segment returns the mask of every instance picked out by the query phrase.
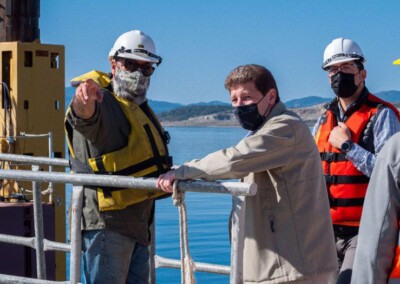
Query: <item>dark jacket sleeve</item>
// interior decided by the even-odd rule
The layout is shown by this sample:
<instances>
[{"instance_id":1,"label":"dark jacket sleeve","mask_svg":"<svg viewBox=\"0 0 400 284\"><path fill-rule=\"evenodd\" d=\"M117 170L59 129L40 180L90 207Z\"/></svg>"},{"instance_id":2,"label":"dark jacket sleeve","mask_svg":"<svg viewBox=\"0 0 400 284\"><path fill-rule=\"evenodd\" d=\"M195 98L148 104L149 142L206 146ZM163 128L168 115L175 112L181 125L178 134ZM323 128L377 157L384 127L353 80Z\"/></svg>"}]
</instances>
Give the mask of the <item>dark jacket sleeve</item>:
<instances>
[{"instance_id":1,"label":"dark jacket sleeve","mask_svg":"<svg viewBox=\"0 0 400 284\"><path fill-rule=\"evenodd\" d=\"M117 102L108 91L104 91L104 97L102 103L97 103L94 115L88 119L82 119L76 116L73 111L68 112L66 118L68 122L79 135L75 135L73 139L74 148L79 147L79 141L86 140L91 150L91 156L96 156L122 148L127 144L128 138L130 131L130 125Z\"/></svg>"}]
</instances>

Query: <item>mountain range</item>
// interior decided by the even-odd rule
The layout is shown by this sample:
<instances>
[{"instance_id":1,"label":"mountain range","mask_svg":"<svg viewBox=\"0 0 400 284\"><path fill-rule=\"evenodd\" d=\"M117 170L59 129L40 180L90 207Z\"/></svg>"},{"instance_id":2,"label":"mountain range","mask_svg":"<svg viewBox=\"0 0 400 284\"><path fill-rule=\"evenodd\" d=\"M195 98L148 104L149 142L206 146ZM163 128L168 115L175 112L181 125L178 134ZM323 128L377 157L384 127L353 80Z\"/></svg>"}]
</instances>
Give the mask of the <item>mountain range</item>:
<instances>
[{"instance_id":1,"label":"mountain range","mask_svg":"<svg viewBox=\"0 0 400 284\"><path fill-rule=\"evenodd\" d=\"M172 109L166 112L157 113L162 123L165 126L239 126L237 121L233 114L230 104L216 101L209 104L205 103L194 104L185 106L180 105L177 109ZM311 127L314 125L317 119L324 111L324 107L325 103L329 102L334 98L326 98L314 96L309 96L284 102L286 106L295 112ZM398 108L400 107L400 91L386 91L377 93L376 94L379 98L392 103ZM157 101L149 101L150 105L157 111Z\"/></svg>"},{"instance_id":2,"label":"mountain range","mask_svg":"<svg viewBox=\"0 0 400 284\"><path fill-rule=\"evenodd\" d=\"M154 109L155 113L161 113L183 108L186 108L196 106L229 106L231 104L219 101L202 102L186 105L181 104L158 101L149 100L150 106ZM311 96L295 99L284 102L287 108L304 108L313 106L329 102L333 99L333 97L327 98L325 97ZM376 96L382 99L391 103L396 104L400 103L400 91L392 90L390 91L384 91L375 93Z\"/></svg>"},{"instance_id":3,"label":"mountain range","mask_svg":"<svg viewBox=\"0 0 400 284\"><path fill-rule=\"evenodd\" d=\"M203 102L194 103L186 105L178 103L152 100L149 99L149 104L155 113L159 115L162 120L178 120L189 119L190 117L194 117L208 115L215 113L221 113L222 117L227 117L223 114L229 110L230 103L223 102L219 101ZM301 98L295 99L284 102L288 108L299 109L306 108L310 112L310 107L317 106L330 101L334 98L330 98L314 96L308 96ZM391 90L389 91L383 91L374 94L384 100L396 104L400 104L400 91ZM65 87L66 98L66 102L69 103L76 89L72 87Z\"/></svg>"}]
</instances>

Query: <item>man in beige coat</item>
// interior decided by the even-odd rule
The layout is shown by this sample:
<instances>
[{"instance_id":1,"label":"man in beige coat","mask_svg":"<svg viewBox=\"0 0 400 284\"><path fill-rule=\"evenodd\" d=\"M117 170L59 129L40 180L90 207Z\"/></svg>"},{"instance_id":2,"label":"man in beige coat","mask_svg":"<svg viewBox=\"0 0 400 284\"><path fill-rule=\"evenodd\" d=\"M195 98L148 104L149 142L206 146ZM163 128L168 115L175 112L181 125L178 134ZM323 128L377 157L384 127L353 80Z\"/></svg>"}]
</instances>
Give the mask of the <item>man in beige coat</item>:
<instances>
[{"instance_id":1,"label":"man in beige coat","mask_svg":"<svg viewBox=\"0 0 400 284\"><path fill-rule=\"evenodd\" d=\"M234 112L243 128L250 130L249 134L235 146L209 154L202 159L189 162L175 170L160 176L157 182L159 187L171 193L173 181L179 179L199 179L210 180L239 178L248 183L256 183L258 187L256 196L246 197L244 254L243 269L244 283L334 283L337 271L336 255L326 187L322 172L319 155L309 128L295 113L288 111L280 100L277 86L273 76L267 68L257 65L244 65L236 68L229 74L224 85L229 91Z\"/></svg>"}]
</instances>

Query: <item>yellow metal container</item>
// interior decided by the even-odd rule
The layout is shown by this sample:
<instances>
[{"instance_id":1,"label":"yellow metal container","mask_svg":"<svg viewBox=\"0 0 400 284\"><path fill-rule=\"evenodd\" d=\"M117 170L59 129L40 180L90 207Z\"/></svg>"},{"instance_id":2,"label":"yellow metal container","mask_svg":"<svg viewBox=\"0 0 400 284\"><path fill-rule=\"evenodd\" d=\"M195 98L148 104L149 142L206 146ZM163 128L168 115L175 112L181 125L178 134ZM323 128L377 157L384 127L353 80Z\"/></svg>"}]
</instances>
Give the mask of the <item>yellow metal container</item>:
<instances>
[{"instance_id":1,"label":"yellow metal container","mask_svg":"<svg viewBox=\"0 0 400 284\"><path fill-rule=\"evenodd\" d=\"M65 143L63 125L65 106L65 56L64 46L44 44L32 42L0 42L0 77L2 85L2 92L0 112L0 151L4 153L11 153L38 156L48 156L65 158ZM59 242L65 242L65 186L61 184L54 184L53 198L44 197L42 202L49 203L54 206L55 222L55 240ZM3 181L0 191L0 196L9 197L17 193L29 192L32 184L26 183L19 183ZM65 279L65 254L57 252L55 268L56 281ZM30 134L48 134L51 132L53 153L49 153L49 140L45 137L31 138ZM21 168L21 166L2 163L2 167ZM47 184L42 184L43 189L47 188ZM9 201L18 202L10 197ZM47 171L47 167L42 168Z\"/></svg>"}]
</instances>

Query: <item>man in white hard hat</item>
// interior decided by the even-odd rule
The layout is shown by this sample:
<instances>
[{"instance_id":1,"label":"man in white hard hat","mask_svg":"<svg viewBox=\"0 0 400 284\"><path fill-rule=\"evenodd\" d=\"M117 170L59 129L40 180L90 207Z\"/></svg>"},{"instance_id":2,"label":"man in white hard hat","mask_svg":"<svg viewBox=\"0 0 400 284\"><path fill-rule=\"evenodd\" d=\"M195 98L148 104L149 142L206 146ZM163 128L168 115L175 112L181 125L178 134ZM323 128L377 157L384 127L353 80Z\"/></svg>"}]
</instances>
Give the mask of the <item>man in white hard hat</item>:
<instances>
[{"instance_id":1,"label":"man in white hard hat","mask_svg":"<svg viewBox=\"0 0 400 284\"><path fill-rule=\"evenodd\" d=\"M353 269L352 279L351 284L357 284L372 283L377 284L396 283L400 283L400 187L400 133L397 133L389 139L378 155L374 169L372 173L365 199L363 212L360 225L359 236L359 242L357 246ZM392 63L400 66L400 58Z\"/></svg>"},{"instance_id":2,"label":"man in white hard hat","mask_svg":"<svg viewBox=\"0 0 400 284\"><path fill-rule=\"evenodd\" d=\"M263 66L252 64L239 66L231 71L225 81L225 86L229 93L234 112L243 128L249 130L248 135L236 145L210 154L199 160L193 160L159 177L158 186L167 192L172 191L174 181L178 179L203 179L208 180L231 179L241 179L245 182L257 184L257 194L253 196L246 196L245 217L243 230L244 234L243 265L243 283L293 283L312 284L319 283L330 284L335 283L337 268L333 231L331 226L327 193L317 150L307 126L296 114L288 110L280 100L277 84L271 72Z\"/></svg>"},{"instance_id":3,"label":"man in white hard hat","mask_svg":"<svg viewBox=\"0 0 400 284\"><path fill-rule=\"evenodd\" d=\"M163 130L154 114L147 103L146 95L152 73L161 62L161 57L156 54L155 45L151 37L138 30L132 30L121 35L116 41L110 52L110 58L112 81L107 74L97 71L93 71L73 79L72 83L76 88L75 95L67 111L65 123L72 171L82 173L155 177L169 169L172 163L167 147L168 135ZM83 267L86 283L149 283L149 246L150 238L149 227L154 217L154 198L164 194L161 190L151 195L143 190L103 187L85 186L82 222Z\"/></svg>"},{"instance_id":4,"label":"man in white hard hat","mask_svg":"<svg viewBox=\"0 0 400 284\"><path fill-rule=\"evenodd\" d=\"M330 209L336 241L337 254L340 268L338 279L338 283L350 283L352 268L357 242L358 229L362 211L364 199L370 176L375 164L376 155L391 136L400 130L399 113L395 107L371 94L366 88L365 83L367 72L364 68L365 58L358 44L351 39L336 38L325 49L322 68L327 72L331 87L336 96L334 100L326 106L326 111L318 120L313 130L314 135L320 154L330 201Z\"/></svg>"}]
</instances>

